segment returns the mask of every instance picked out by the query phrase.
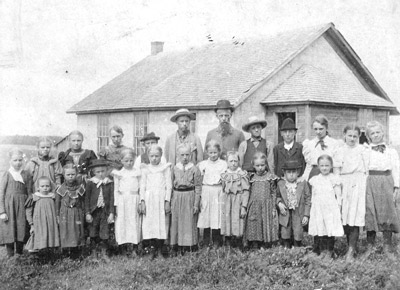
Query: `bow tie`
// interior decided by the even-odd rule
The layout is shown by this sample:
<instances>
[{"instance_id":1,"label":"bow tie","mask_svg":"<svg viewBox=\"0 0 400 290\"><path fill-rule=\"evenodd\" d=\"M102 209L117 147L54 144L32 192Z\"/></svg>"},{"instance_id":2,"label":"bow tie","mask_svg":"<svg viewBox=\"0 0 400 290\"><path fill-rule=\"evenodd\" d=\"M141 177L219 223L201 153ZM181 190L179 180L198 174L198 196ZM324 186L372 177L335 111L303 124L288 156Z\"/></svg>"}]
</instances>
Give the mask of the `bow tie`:
<instances>
[{"instance_id":1,"label":"bow tie","mask_svg":"<svg viewBox=\"0 0 400 290\"><path fill-rule=\"evenodd\" d=\"M323 139L321 140L320 140L316 143L315 147L316 147L320 144L322 150L323 150L328 147L327 146L326 144L325 144Z\"/></svg>"},{"instance_id":2,"label":"bow tie","mask_svg":"<svg viewBox=\"0 0 400 290\"><path fill-rule=\"evenodd\" d=\"M372 146L372 150L377 151L381 153L384 153L386 148L387 147L383 144L379 144L381 145Z\"/></svg>"}]
</instances>

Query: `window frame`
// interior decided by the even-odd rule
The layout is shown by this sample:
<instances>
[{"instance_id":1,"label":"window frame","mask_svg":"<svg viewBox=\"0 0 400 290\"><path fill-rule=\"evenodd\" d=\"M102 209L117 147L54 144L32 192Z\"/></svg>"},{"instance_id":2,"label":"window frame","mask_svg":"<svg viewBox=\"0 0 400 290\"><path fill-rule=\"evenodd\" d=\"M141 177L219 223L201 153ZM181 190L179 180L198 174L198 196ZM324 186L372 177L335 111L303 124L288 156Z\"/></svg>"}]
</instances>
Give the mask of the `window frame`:
<instances>
[{"instance_id":1,"label":"window frame","mask_svg":"<svg viewBox=\"0 0 400 290\"><path fill-rule=\"evenodd\" d=\"M109 144L109 139L110 119L110 114L108 113L100 113L102 114L97 114L97 146L98 152L100 152L106 148Z\"/></svg>"},{"instance_id":2,"label":"window frame","mask_svg":"<svg viewBox=\"0 0 400 290\"><path fill-rule=\"evenodd\" d=\"M138 156L145 152L145 148L143 144L140 140L145 135L148 133L149 125L149 115L148 111L142 111L138 112L134 112L133 115L133 138L134 150L137 155ZM143 126L143 128L140 127Z\"/></svg>"}]
</instances>

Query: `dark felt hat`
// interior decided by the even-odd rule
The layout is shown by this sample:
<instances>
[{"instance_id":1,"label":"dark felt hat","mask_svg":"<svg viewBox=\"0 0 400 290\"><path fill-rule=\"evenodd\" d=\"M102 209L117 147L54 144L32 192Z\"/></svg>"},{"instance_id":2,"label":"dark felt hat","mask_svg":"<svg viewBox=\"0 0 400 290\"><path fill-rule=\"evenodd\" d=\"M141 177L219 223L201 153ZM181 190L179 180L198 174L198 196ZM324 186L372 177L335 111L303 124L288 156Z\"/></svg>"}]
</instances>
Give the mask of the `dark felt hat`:
<instances>
[{"instance_id":1,"label":"dark felt hat","mask_svg":"<svg viewBox=\"0 0 400 290\"><path fill-rule=\"evenodd\" d=\"M101 159L95 159L94 161L93 159L88 167L90 169L92 169L98 167L105 167L109 166L109 162L107 160Z\"/></svg>"},{"instance_id":2,"label":"dark felt hat","mask_svg":"<svg viewBox=\"0 0 400 290\"><path fill-rule=\"evenodd\" d=\"M154 132L151 132L143 136L140 140L142 142L144 142L148 140L155 140L157 141L161 138L157 136L156 136Z\"/></svg>"},{"instance_id":3,"label":"dark felt hat","mask_svg":"<svg viewBox=\"0 0 400 290\"><path fill-rule=\"evenodd\" d=\"M245 123L242 127L243 131L248 132L249 132L249 128L253 125L258 124L260 124L263 129L267 126L267 121L259 118L260 117L255 116L251 116L250 118L249 116L247 123Z\"/></svg>"},{"instance_id":4,"label":"dark felt hat","mask_svg":"<svg viewBox=\"0 0 400 290\"><path fill-rule=\"evenodd\" d=\"M285 162L282 167L283 170L293 170L300 169L302 167L299 161L292 159L294 160L289 160L285 161Z\"/></svg>"},{"instance_id":5,"label":"dark felt hat","mask_svg":"<svg viewBox=\"0 0 400 290\"><path fill-rule=\"evenodd\" d=\"M281 127L280 130L280 131L289 130L297 130L297 127L296 129L294 121L290 118L286 118L283 122Z\"/></svg>"},{"instance_id":6,"label":"dark felt hat","mask_svg":"<svg viewBox=\"0 0 400 290\"><path fill-rule=\"evenodd\" d=\"M170 120L173 122L176 122L177 119L182 116L186 116L190 118L190 120L194 120L196 119L194 114L189 111L188 109L184 108L177 110L175 114L172 116Z\"/></svg>"},{"instance_id":7,"label":"dark felt hat","mask_svg":"<svg viewBox=\"0 0 400 290\"><path fill-rule=\"evenodd\" d=\"M229 100L219 100L216 105L215 112L219 109L227 109L231 110L232 113L234 110L234 109Z\"/></svg>"}]
</instances>

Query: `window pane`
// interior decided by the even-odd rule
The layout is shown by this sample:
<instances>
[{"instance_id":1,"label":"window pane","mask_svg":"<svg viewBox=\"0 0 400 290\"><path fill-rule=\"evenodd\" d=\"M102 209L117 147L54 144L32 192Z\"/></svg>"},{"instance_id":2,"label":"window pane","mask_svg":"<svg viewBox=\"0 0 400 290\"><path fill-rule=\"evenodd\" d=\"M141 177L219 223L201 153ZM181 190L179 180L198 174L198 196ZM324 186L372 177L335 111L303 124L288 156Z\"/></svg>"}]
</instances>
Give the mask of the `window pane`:
<instances>
[{"instance_id":1,"label":"window pane","mask_svg":"<svg viewBox=\"0 0 400 290\"><path fill-rule=\"evenodd\" d=\"M148 119L148 112L142 112L138 113L134 113L134 143L136 154L139 155L143 153L144 151L144 147L141 143L140 140L146 133L147 135Z\"/></svg>"}]
</instances>

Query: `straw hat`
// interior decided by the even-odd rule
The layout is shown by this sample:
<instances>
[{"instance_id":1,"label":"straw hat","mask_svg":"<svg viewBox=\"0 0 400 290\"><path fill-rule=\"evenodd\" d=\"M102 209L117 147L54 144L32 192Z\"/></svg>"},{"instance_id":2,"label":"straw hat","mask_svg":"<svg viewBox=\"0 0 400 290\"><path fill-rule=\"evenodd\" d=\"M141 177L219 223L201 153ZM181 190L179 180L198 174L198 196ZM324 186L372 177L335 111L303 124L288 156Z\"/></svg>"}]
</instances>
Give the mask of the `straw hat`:
<instances>
[{"instance_id":1,"label":"straw hat","mask_svg":"<svg viewBox=\"0 0 400 290\"><path fill-rule=\"evenodd\" d=\"M267 121L259 118L256 116L251 116L250 118L249 116L247 123L245 123L242 127L243 131L248 132L249 132L249 128L253 125L258 124L260 124L263 129L267 126Z\"/></svg>"},{"instance_id":2,"label":"straw hat","mask_svg":"<svg viewBox=\"0 0 400 290\"><path fill-rule=\"evenodd\" d=\"M176 122L177 119L182 116L187 116L191 119L189 120L195 120L195 115L188 110L188 109L183 108L178 110L177 110L175 114L172 116L170 120L173 122Z\"/></svg>"}]
</instances>

